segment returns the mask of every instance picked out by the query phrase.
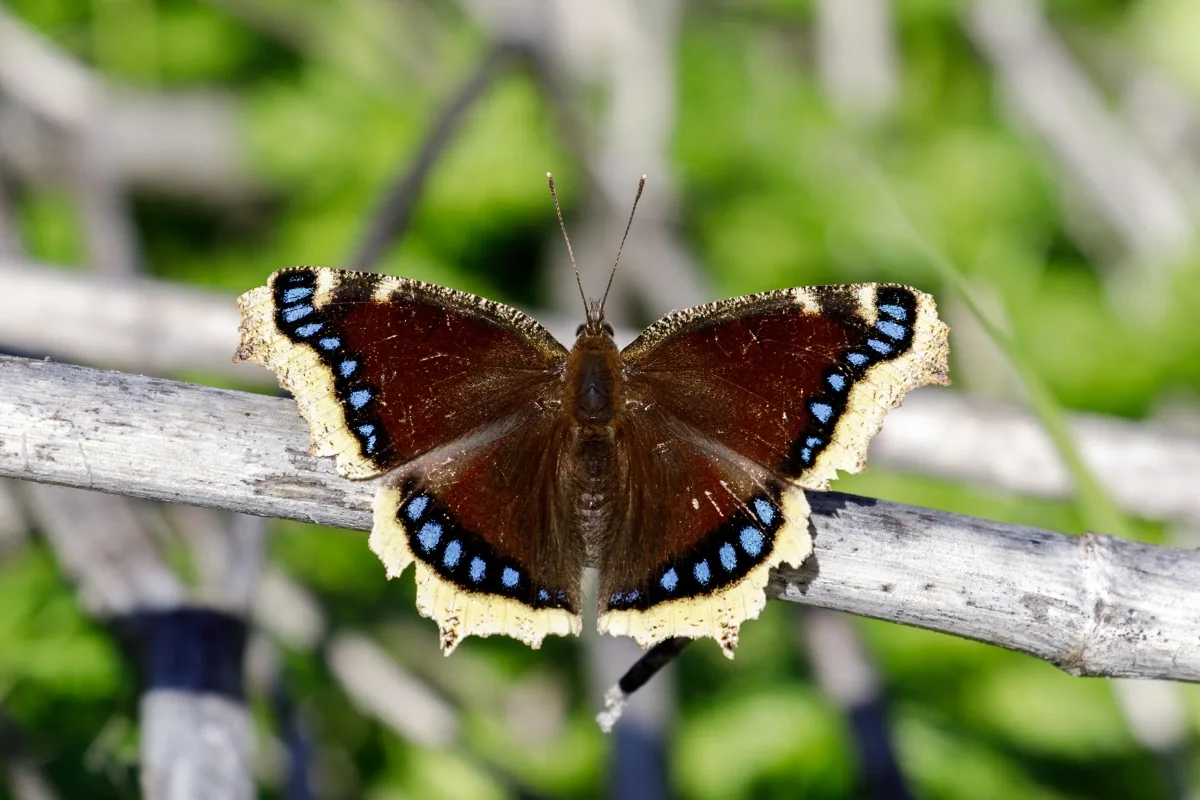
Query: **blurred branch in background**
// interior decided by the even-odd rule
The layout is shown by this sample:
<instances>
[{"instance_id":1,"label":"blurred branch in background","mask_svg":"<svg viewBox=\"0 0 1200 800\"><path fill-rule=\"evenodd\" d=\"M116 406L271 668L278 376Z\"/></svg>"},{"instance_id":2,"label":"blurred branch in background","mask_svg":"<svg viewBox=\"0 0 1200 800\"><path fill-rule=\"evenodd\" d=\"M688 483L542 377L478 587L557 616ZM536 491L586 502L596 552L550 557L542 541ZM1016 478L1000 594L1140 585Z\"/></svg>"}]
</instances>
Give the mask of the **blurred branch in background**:
<instances>
[{"instance_id":1,"label":"blurred branch in background","mask_svg":"<svg viewBox=\"0 0 1200 800\"><path fill-rule=\"evenodd\" d=\"M251 772L252 728L237 679L224 679L225 692L218 692L202 675L241 675L241 653L235 630L219 633L203 622L206 633L194 632L200 643L178 630L178 615L203 614L202 609L188 609L186 588L162 560L142 520L125 498L30 482L24 489L39 527L49 539L63 568L76 582L81 599L91 613L112 623L133 648L131 655L142 664L145 692L142 696L142 787L148 798L243 798L255 795ZM230 616L222 629L238 624ZM236 606L239 598L229 597L227 605Z\"/></svg>"},{"instance_id":2,"label":"blurred branch in background","mask_svg":"<svg viewBox=\"0 0 1200 800\"><path fill-rule=\"evenodd\" d=\"M213 91L178 91L166 94L113 86L54 47L0 7L0 92L7 94L11 102L0 103L0 164L26 180L46 180L66 185L80 179L94 181L99 170L107 184L133 185L179 196L227 200L247 197L254 188L246 158L239 112L232 97ZM126 223L107 217L88 229L91 235L132 238ZM81 176L79 167L88 166Z\"/></svg>"},{"instance_id":3,"label":"blurred branch in background","mask_svg":"<svg viewBox=\"0 0 1200 800\"><path fill-rule=\"evenodd\" d=\"M436 118L415 156L408 161L388 188L371 218L365 233L348 262L348 269L372 270L390 247L396 244L407 228L425 183L434 164L445 148L449 145L467 113L519 52L519 48L498 42L489 49L471 75L455 93Z\"/></svg>"},{"instance_id":4,"label":"blurred branch in background","mask_svg":"<svg viewBox=\"0 0 1200 800\"><path fill-rule=\"evenodd\" d=\"M1071 497L1073 484L1049 436L1033 416L1017 406L981 398L971 398L941 390L921 390L888 415L887 424L873 443L871 457L894 468L977 484L1036 497ZM1152 423L1139 423L1100 415L1077 413L1070 415L1070 429L1085 462L1116 501L1129 512L1152 519L1200 519L1200 498L1189 487L1200 470L1200 436Z\"/></svg>"},{"instance_id":5,"label":"blurred branch in background","mask_svg":"<svg viewBox=\"0 0 1200 800\"><path fill-rule=\"evenodd\" d=\"M815 40L817 51L817 70L825 92L836 109L849 118L862 121L877 119L893 107L898 97L901 72L896 50L891 0L821 0L815 4Z\"/></svg>"},{"instance_id":6,"label":"blurred branch in background","mask_svg":"<svg viewBox=\"0 0 1200 800\"><path fill-rule=\"evenodd\" d=\"M30 536L28 526L17 499L20 482L0 481L0 563L23 547Z\"/></svg>"},{"instance_id":7,"label":"blurred branch in background","mask_svg":"<svg viewBox=\"0 0 1200 800\"><path fill-rule=\"evenodd\" d=\"M12 195L12 185L4 165L0 164L0 259L18 257L22 255L22 246L18 235L15 216L15 206ZM0 119L2 119L6 107L6 100L0 95ZM4 127L0 122L0 132Z\"/></svg>"},{"instance_id":8,"label":"blurred branch in background","mask_svg":"<svg viewBox=\"0 0 1200 800\"><path fill-rule=\"evenodd\" d=\"M421 747L458 752L486 771L490 771L500 783L522 788L523 780L506 765L490 763L484 755L476 751L463 733L459 698L448 698L391 653L398 648L385 646L380 640L362 631L332 627L318 597L277 566L268 566L261 577L252 610L256 629L251 641L250 683L263 692L282 691L278 647L322 655L331 675L351 702L364 715L378 720L403 740ZM455 662L444 662L438 654L437 671L450 682L461 681L470 671L472 655L465 651ZM466 709L474 720L496 715L495 709L474 702ZM293 781L314 768L312 763L292 764ZM498 700L517 691L512 686L505 686ZM543 717L553 717L552 709L542 708L540 712ZM544 724L561 726L561 720L543 719ZM436 640L425 643L430 652L436 651Z\"/></svg>"},{"instance_id":9,"label":"blurred branch in background","mask_svg":"<svg viewBox=\"0 0 1200 800\"><path fill-rule=\"evenodd\" d=\"M1113 295L1127 297L1134 290L1142 308L1154 308L1166 287L1166 274L1196 241L1195 221L1185 199L1124 126L1108 110L1105 102L1047 21L1037 0L974 0L965 18L966 30L992 65L1014 114L1041 139L1060 168L1066 185L1077 199L1085 202L1120 240L1129 263L1114 262L1103 244L1094 242L1084 227L1074 231L1077 240L1094 254L1096 262L1115 271L1120 291Z\"/></svg>"},{"instance_id":10,"label":"blurred branch in background","mask_svg":"<svg viewBox=\"0 0 1200 800\"><path fill-rule=\"evenodd\" d=\"M1147 545L1096 535L1076 537L833 493L812 493L817 556L799 570L778 570L771 586L771 596L933 629L994 643L1044 658L1072 674L1200 679L1200 553ZM0 475L365 530L369 527L373 481L349 482L334 476L330 462L306 455L308 434L286 400L36 361L4 357L0 369Z\"/></svg>"}]
</instances>

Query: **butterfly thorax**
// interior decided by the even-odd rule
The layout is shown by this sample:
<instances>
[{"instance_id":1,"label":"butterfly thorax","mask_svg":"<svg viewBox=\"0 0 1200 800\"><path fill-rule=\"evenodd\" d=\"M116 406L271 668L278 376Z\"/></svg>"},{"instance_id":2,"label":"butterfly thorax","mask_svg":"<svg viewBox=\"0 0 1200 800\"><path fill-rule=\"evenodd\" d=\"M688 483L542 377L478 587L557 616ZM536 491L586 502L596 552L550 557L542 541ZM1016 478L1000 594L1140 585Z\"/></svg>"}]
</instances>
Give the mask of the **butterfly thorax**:
<instances>
[{"instance_id":1,"label":"butterfly thorax","mask_svg":"<svg viewBox=\"0 0 1200 800\"><path fill-rule=\"evenodd\" d=\"M600 434L601 430L594 430L608 425L612 422L619 389L620 365L620 356L612 338L606 334L593 335L585 333L578 338L568 360L566 372L567 406L571 411L576 423L595 434Z\"/></svg>"}]
</instances>

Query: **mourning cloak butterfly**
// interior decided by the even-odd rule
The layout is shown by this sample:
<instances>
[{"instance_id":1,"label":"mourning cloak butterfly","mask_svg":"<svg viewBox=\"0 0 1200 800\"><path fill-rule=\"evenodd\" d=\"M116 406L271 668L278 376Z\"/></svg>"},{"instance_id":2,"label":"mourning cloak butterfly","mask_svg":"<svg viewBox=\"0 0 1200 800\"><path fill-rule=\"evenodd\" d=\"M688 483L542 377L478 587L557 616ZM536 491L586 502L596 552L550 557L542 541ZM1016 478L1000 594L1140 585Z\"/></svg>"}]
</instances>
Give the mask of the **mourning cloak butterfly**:
<instances>
[{"instance_id":1,"label":"mourning cloak butterfly","mask_svg":"<svg viewBox=\"0 0 1200 800\"><path fill-rule=\"evenodd\" d=\"M393 578L415 563L418 611L438 623L447 654L467 635L505 634L537 648L546 635L581 631L581 574L587 562L599 567L599 630L632 637L643 647L674 637L714 637L731 657L741 623L762 611L769 570L782 563L798 566L812 551L805 489L825 489L839 470L858 472L885 413L913 386L947 382L947 327L937 319L933 298L904 285L870 284L785 289L730 299L668 314L619 351L599 303L592 302L569 352L537 322L516 309L469 294L409 279L312 267L280 269L264 286L240 296L241 344L234 360L259 362L276 372L310 426L314 455L335 457L341 475L361 479L387 474L376 495L370 545Z\"/></svg>"}]
</instances>

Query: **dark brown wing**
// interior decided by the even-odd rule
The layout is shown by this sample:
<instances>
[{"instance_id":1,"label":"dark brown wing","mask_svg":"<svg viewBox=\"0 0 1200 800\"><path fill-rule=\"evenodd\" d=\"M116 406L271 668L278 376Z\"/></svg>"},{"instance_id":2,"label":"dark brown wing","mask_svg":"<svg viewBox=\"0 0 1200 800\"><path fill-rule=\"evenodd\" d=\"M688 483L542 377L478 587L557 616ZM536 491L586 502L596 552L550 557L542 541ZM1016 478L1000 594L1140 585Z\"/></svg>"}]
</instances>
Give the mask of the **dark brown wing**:
<instances>
[{"instance_id":1,"label":"dark brown wing","mask_svg":"<svg viewBox=\"0 0 1200 800\"><path fill-rule=\"evenodd\" d=\"M628 520L607 548L615 556L601 565L602 630L632 635L644 646L671 636L714 636L730 655L740 621L758 614L769 568L783 562L798 566L811 549L802 488L825 489L838 470L861 471L869 441L881 426L884 414L916 385L946 382L947 333L930 297L902 285L872 284L777 291L730 300L672 314L655 324L625 350L627 455L630 465Z\"/></svg>"},{"instance_id":2,"label":"dark brown wing","mask_svg":"<svg viewBox=\"0 0 1200 800\"><path fill-rule=\"evenodd\" d=\"M670 637L715 637L727 655L732 655L742 620L756 617L765 604L764 591L771 567L783 562L799 565L812 550L807 528L808 506L802 490L746 458L699 436L695 431L652 409L631 418L622 430L621 444L628 464L628 481L623 493L629 500L624 522L600 551L600 632L634 637L644 648Z\"/></svg>"},{"instance_id":3,"label":"dark brown wing","mask_svg":"<svg viewBox=\"0 0 1200 800\"><path fill-rule=\"evenodd\" d=\"M464 635L505 633L537 646L546 633L578 632L578 585L582 567L582 545L558 540L568 534L553 527L551 504L514 502L537 496L556 457L559 440L556 429L566 351L540 324L515 309L460 292L401 278L304 267L275 272L267 285L240 297L242 342L236 359L258 361L277 373L282 386L292 392L312 434L314 455L336 456L339 472L350 478L368 478L396 469L377 493L371 544L393 577L416 561L419 610L438 621L447 651Z\"/></svg>"}]
</instances>

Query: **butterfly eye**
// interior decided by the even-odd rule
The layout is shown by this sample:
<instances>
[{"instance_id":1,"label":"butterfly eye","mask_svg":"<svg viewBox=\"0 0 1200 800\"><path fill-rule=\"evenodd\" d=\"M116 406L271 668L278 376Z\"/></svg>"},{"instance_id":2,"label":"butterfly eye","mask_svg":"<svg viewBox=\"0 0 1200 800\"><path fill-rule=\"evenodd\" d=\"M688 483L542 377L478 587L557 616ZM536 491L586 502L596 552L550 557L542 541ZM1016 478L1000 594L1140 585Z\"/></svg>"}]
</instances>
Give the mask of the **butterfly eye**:
<instances>
[{"instance_id":1,"label":"butterfly eye","mask_svg":"<svg viewBox=\"0 0 1200 800\"><path fill-rule=\"evenodd\" d=\"M615 335L613 326L606 321L603 325L603 331L610 337Z\"/></svg>"},{"instance_id":2,"label":"butterfly eye","mask_svg":"<svg viewBox=\"0 0 1200 800\"><path fill-rule=\"evenodd\" d=\"M582 324L577 327L575 335L577 337L581 336L585 330L585 325Z\"/></svg>"}]
</instances>

